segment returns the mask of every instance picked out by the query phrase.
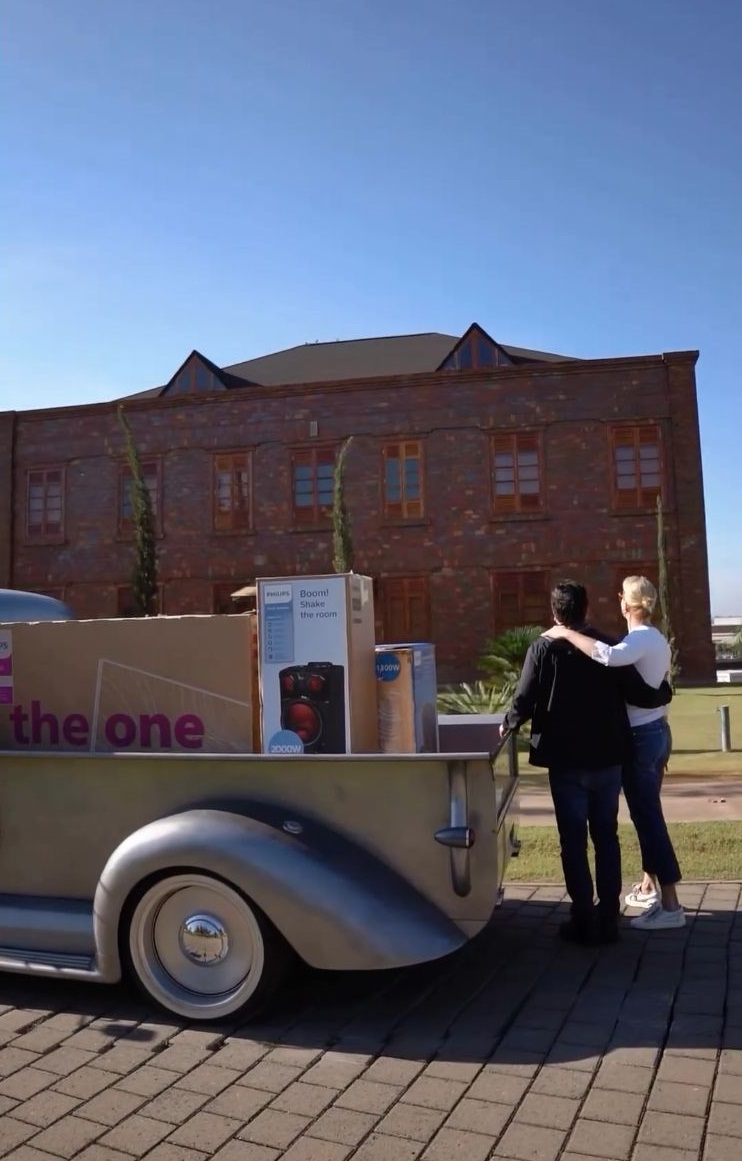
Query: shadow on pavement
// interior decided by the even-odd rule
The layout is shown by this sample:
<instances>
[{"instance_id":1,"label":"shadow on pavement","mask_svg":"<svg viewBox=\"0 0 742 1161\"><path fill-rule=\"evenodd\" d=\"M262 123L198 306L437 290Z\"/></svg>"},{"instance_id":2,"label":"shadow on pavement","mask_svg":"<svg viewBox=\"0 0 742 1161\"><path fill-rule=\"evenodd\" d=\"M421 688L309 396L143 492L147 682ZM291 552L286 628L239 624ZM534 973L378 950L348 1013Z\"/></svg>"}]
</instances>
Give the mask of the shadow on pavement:
<instances>
[{"instance_id":1,"label":"shadow on pavement","mask_svg":"<svg viewBox=\"0 0 742 1161\"><path fill-rule=\"evenodd\" d=\"M686 885L682 890L690 921L684 930L645 935L625 927L620 944L595 950L574 948L560 941L556 932L568 913L561 888L517 885L485 931L462 951L443 961L393 972L343 973L300 972L271 1014L250 1025L208 1026L209 1048L218 1049L227 1038L337 1052L465 1065L512 1066L527 1076L546 1063L575 1070L595 1068L595 1058L609 1053L612 1065L653 1064L662 1051L711 1059L720 1048L742 1050L742 917L738 912L740 884ZM185 1025L141 1002L127 990L4 976L3 1005L78 1014L81 1028L93 1021L113 1045L122 1041L157 1054Z\"/></svg>"}]
</instances>

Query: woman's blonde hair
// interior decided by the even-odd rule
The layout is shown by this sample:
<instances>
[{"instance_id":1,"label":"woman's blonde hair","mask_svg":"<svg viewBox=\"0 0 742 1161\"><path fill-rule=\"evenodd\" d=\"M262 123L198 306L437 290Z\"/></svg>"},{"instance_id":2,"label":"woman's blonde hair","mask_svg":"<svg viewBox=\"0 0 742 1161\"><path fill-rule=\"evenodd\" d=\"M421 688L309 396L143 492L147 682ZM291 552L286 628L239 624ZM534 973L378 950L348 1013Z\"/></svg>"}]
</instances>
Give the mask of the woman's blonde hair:
<instances>
[{"instance_id":1,"label":"woman's blonde hair","mask_svg":"<svg viewBox=\"0 0 742 1161\"><path fill-rule=\"evenodd\" d=\"M657 590L650 580L644 576L629 576L624 579L622 587L623 593L623 599L628 609L632 612L642 614L647 618L652 617L657 601Z\"/></svg>"}]
</instances>

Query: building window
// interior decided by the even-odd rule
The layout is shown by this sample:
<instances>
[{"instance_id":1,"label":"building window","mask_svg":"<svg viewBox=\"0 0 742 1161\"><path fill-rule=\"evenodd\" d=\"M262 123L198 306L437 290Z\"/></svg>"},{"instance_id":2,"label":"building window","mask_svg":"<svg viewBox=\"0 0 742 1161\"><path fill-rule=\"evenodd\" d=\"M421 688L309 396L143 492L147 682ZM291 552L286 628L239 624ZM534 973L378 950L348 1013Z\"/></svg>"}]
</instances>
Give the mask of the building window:
<instances>
[{"instance_id":1,"label":"building window","mask_svg":"<svg viewBox=\"0 0 742 1161\"><path fill-rule=\"evenodd\" d=\"M330 516L333 500L333 479L335 463L335 452L333 448L314 448L293 451L292 458L293 517L295 525L311 525L324 522Z\"/></svg>"},{"instance_id":2,"label":"building window","mask_svg":"<svg viewBox=\"0 0 742 1161\"><path fill-rule=\"evenodd\" d=\"M535 433L513 433L494 436L492 440L492 461L493 505L495 513L529 513L541 511L543 504L543 478L540 437Z\"/></svg>"},{"instance_id":3,"label":"building window","mask_svg":"<svg viewBox=\"0 0 742 1161\"><path fill-rule=\"evenodd\" d=\"M216 531L242 531L252 527L251 481L251 457L249 453L221 453L213 457L213 526Z\"/></svg>"},{"instance_id":4,"label":"building window","mask_svg":"<svg viewBox=\"0 0 742 1161\"><path fill-rule=\"evenodd\" d=\"M194 359L182 369L168 389L168 394L190 394L221 390L224 386L206 366L198 360Z\"/></svg>"},{"instance_id":5,"label":"building window","mask_svg":"<svg viewBox=\"0 0 742 1161\"><path fill-rule=\"evenodd\" d=\"M654 507L661 491L662 473L661 441L660 428L656 425L614 427L611 432L614 509L630 509Z\"/></svg>"},{"instance_id":6,"label":"building window","mask_svg":"<svg viewBox=\"0 0 742 1161\"><path fill-rule=\"evenodd\" d=\"M548 627L551 623L549 574L545 571L529 571L525 572L495 572L492 578L493 588L495 632L499 634L513 628L524 626L535 626Z\"/></svg>"},{"instance_id":7,"label":"building window","mask_svg":"<svg viewBox=\"0 0 742 1161\"><path fill-rule=\"evenodd\" d=\"M405 441L386 445L383 450L384 478L384 514L386 518L395 519L421 518L423 514L423 474L422 447L420 441Z\"/></svg>"},{"instance_id":8,"label":"building window","mask_svg":"<svg viewBox=\"0 0 742 1161\"><path fill-rule=\"evenodd\" d=\"M502 348L475 326L456 346L452 352L445 360L442 365L441 370L477 370L511 365L512 361Z\"/></svg>"},{"instance_id":9,"label":"building window","mask_svg":"<svg viewBox=\"0 0 742 1161\"><path fill-rule=\"evenodd\" d=\"M119 481L119 530L123 532L130 532L134 525L133 488L134 483L131 471L128 465L121 465ZM161 528L160 496L160 466L158 461L141 461L141 468L144 481L149 493L157 530Z\"/></svg>"},{"instance_id":10,"label":"building window","mask_svg":"<svg viewBox=\"0 0 742 1161\"><path fill-rule=\"evenodd\" d=\"M64 469L60 467L28 471L27 479L26 536L30 539L58 538L64 535Z\"/></svg>"},{"instance_id":11,"label":"building window","mask_svg":"<svg viewBox=\"0 0 742 1161\"><path fill-rule=\"evenodd\" d=\"M122 618L130 618L142 616L136 604L133 588L129 586L120 586L117 590L117 617ZM157 595L155 605L155 615L162 615L164 611L164 585L158 585Z\"/></svg>"},{"instance_id":12,"label":"building window","mask_svg":"<svg viewBox=\"0 0 742 1161\"><path fill-rule=\"evenodd\" d=\"M388 643L411 641L426 641L431 639L431 619L427 577L415 577L392 577L380 578L378 582L378 596L380 616L377 632Z\"/></svg>"}]
</instances>

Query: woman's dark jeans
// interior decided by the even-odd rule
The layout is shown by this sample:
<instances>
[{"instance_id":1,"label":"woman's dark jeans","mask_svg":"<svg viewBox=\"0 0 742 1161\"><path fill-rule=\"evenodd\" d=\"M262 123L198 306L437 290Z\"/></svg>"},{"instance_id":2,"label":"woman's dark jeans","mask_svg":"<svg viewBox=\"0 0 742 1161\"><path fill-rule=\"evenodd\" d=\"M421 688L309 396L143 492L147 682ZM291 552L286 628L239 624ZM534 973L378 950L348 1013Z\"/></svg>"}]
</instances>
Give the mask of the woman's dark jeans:
<instances>
[{"instance_id":1,"label":"woman's dark jeans","mask_svg":"<svg viewBox=\"0 0 742 1161\"><path fill-rule=\"evenodd\" d=\"M659 880L660 885L671 885L679 882L682 876L664 818L661 803L662 782L671 747L669 726L664 718L632 728L633 750L632 760L623 770L623 790L640 845L643 871Z\"/></svg>"}]
</instances>

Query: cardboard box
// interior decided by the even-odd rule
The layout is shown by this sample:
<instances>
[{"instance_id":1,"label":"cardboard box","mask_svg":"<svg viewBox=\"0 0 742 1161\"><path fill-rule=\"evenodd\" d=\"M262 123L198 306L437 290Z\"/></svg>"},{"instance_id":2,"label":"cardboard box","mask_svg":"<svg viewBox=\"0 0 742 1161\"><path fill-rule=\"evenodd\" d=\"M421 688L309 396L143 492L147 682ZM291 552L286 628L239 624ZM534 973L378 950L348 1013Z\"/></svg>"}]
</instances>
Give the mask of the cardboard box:
<instances>
[{"instance_id":1,"label":"cardboard box","mask_svg":"<svg viewBox=\"0 0 742 1161\"><path fill-rule=\"evenodd\" d=\"M322 576L258 579L258 603L259 675L263 753L325 753L374 752L378 750L374 656L375 633L372 580L353 573Z\"/></svg>"},{"instance_id":2,"label":"cardboard box","mask_svg":"<svg viewBox=\"0 0 742 1161\"><path fill-rule=\"evenodd\" d=\"M439 748L438 723L436 707L437 687L435 648L432 643L411 643L407 644L384 644L376 646L376 660L375 664L377 681L379 745L382 753L408 753L437 752Z\"/></svg>"},{"instance_id":3,"label":"cardboard box","mask_svg":"<svg viewBox=\"0 0 742 1161\"><path fill-rule=\"evenodd\" d=\"M5 624L0 627L2 666L0 673L0 749L35 750L213 753L253 752L256 691L255 616L242 614L223 616L188 616Z\"/></svg>"}]
</instances>

